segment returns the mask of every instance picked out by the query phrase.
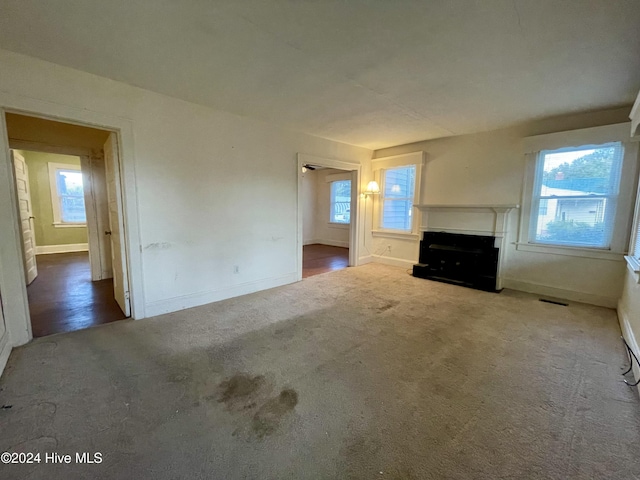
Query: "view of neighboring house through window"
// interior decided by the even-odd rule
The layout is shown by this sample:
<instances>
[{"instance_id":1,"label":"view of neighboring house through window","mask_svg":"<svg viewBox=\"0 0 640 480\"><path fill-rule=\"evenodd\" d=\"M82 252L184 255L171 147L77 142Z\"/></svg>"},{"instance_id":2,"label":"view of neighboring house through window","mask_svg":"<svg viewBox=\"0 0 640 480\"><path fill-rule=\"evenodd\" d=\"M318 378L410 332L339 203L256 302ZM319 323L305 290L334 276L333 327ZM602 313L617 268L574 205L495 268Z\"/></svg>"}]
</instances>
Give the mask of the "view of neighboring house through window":
<instances>
[{"instance_id":1,"label":"view of neighboring house through window","mask_svg":"<svg viewBox=\"0 0 640 480\"><path fill-rule=\"evenodd\" d=\"M331 181L331 188L330 197L331 201L330 216L330 222L333 223L350 224L351 188L351 181L349 180Z\"/></svg>"},{"instance_id":2,"label":"view of neighboring house through window","mask_svg":"<svg viewBox=\"0 0 640 480\"><path fill-rule=\"evenodd\" d=\"M82 174L80 168L72 165L54 164L50 162L49 167L52 201L54 217L54 224L60 225L71 224L85 224L86 222Z\"/></svg>"},{"instance_id":3,"label":"view of neighboring house through window","mask_svg":"<svg viewBox=\"0 0 640 480\"><path fill-rule=\"evenodd\" d=\"M406 231L412 231L412 214L415 188L416 166L412 165L403 167L391 168L384 170L383 177L382 206L382 212L381 227L384 229Z\"/></svg>"},{"instance_id":4,"label":"view of neighboring house through window","mask_svg":"<svg viewBox=\"0 0 640 480\"><path fill-rule=\"evenodd\" d=\"M530 242L581 247L606 248L610 247L620 182L623 148L621 143L608 143L608 144L540 152L537 160L530 227Z\"/></svg>"}]
</instances>

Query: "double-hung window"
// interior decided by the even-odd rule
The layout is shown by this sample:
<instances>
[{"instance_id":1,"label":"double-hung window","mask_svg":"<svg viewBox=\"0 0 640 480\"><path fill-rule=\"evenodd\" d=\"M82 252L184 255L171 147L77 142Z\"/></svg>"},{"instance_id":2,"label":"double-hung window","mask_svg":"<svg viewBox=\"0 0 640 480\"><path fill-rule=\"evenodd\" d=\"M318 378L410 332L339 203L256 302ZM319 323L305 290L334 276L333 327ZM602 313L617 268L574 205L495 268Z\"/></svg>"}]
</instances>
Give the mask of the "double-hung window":
<instances>
[{"instance_id":1,"label":"double-hung window","mask_svg":"<svg viewBox=\"0 0 640 480\"><path fill-rule=\"evenodd\" d=\"M539 151L536 165L529 228L529 242L533 243L565 246L610 249L620 187L623 153L623 146L621 142L612 143Z\"/></svg>"},{"instance_id":2,"label":"double-hung window","mask_svg":"<svg viewBox=\"0 0 640 480\"><path fill-rule=\"evenodd\" d=\"M392 156L376 158L372 160L373 179L379 184L380 193L371 196L373 208L373 225L372 236L379 237L417 239L420 217L414 210L414 205L420 203L420 199L422 167L425 159L425 153L420 151Z\"/></svg>"},{"instance_id":3,"label":"double-hung window","mask_svg":"<svg viewBox=\"0 0 640 480\"><path fill-rule=\"evenodd\" d=\"M403 231L409 232L412 231L412 224L413 216L412 214L416 180L416 165L405 166L390 168L383 170L383 185L381 199L382 203L380 224L383 229Z\"/></svg>"},{"instance_id":4,"label":"double-hung window","mask_svg":"<svg viewBox=\"0 0 640 480\"><path fill-rule=\"evenodd\" d=\"M330 185L330 223L349 224L350 220L351 192L351 180L340 180L338 181L332 181Z\"/></svg>"},{"instance_id":5,"label":"double-hung window","mask_svg":"<svg viewBox=\"0 0 640 480\"><path fill-rule=\"evenodd\" d=\"M84 200L83 181L82 174L79 166L54 163L49 163L49 167L50 185L54 220L54 225L59 226L82 226L86 224L86 217Z\"/></svg>"}]
</instances>

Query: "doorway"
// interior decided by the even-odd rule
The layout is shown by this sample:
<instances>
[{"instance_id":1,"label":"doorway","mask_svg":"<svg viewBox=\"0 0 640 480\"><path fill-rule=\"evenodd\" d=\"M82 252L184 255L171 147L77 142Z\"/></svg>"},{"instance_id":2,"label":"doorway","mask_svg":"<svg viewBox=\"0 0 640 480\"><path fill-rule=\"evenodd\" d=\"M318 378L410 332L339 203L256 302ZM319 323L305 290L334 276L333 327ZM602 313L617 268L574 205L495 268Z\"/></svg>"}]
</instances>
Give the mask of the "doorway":
<instances>
[{"instance_id":1,"label":"doorway","mask_svg":"<svg viewBox=\"0 0 640 480\"><path fill-rule=\"evenodd\" d=\"M6 113L5 117L14 176L27 295L32 335L36 337L76 330L127 318L130 314L128 287L128 272L123 236L117 136L115 132L14 113Z\"/></svg>"},{"instance_id":2,"label":"doorway","mask_svg":"<svg viewBox=\"0 0 640 480\"><path fill-rule=\"evenodd\" d=\"M356 265L358 260L358 194L360 166L341 161L299 154L298 159L298 207L299 279Z\"/></svg>"}]
</instances>

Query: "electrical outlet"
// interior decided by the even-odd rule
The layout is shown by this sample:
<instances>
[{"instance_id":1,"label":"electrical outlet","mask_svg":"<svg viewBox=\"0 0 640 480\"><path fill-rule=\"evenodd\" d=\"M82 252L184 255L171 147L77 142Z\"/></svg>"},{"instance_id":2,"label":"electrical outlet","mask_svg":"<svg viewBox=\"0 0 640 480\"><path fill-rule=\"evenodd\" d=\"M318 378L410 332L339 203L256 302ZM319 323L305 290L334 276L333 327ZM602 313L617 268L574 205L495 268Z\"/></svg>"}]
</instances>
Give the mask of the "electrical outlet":
<instances>
[{"instance_id":1,"label":"electrical outlet","mask_svg":"<svg viewBox=\"0 0 640 480\"><path fill-rule=\"evenodd\" d=\"M234 265L233 272L235 274L239 274L239 267L238 265Z\"/></svg>"}]
</instances>

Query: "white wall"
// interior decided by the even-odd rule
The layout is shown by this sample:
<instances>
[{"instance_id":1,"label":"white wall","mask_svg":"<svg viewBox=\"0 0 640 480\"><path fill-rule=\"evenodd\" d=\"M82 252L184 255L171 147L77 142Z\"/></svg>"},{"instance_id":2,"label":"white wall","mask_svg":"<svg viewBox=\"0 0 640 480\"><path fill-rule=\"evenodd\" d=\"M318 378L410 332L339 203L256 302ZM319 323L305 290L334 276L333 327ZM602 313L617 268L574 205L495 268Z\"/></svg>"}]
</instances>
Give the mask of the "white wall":
<instances>
[{"instance_id":1,"label":"white wall","mask_svg":"<svg viewBox=\"0 0 640 480\"><path fill-rule=\"evenodd\" d=\"M426 152L426 163L422 175L421 203L438 204L520 204L525 164L522 140L528 136L624 122L628 121L628 108L570 116L532 123L515 128L423 142L376 151L375 158L384 157L422 150ZM519 222L519 211L515 210L510 215L510 234L504 267L505 286L550 295L614 307L622 291L624 264L622 255L614 260L596 259L516 250L514 244ZM399 240L388 238L372 238L372 253L384 255L400 261L417 262L419 240Z\"/></svg>"},{"instance_id":2,"label":"white wall","mask_svg":"<svg viewBox=\"0 0 640 480\"><path fill-rule=\"evenodd\" d=\"M636 354L640 356L640 345L637 344L640 339L640 286L637 275L627 269L624 275L624 285L622 295L618 307L618 315L622 332L627 342ZM640 370L634 361L634 374L636 379L640 378Z\"/></svg>"},{"instance_id":3,"label":"white wall","mask_svg":"<svg viewBox=\"0 0 640 480\"><path fill-rule=\"evenodd\" d=\"M132 158L124 157L125 167L136 174L135 196L128 195L127 202L137 202L138 218L127 219L139 224L139 239L134 239L142 257L142 281L146 315L158 314L295 281L297 252L297 179L296 154L300 152L357 163L370 159L372 151L281 129L158 94L28 57L0 50L0 101L5 105L20 103L38 106L55 105L80 114L87 111L98 117L130 120L134 142ZM1 228L8 228L6 207L0 216ZM0 187L8 188L4 170L0 176ZM11 282L8 273L0 279L0 283ZM0 262L10 260L0 252ZM233 274L237 264L240 273Z\"/></svg>"}]
</instances>

